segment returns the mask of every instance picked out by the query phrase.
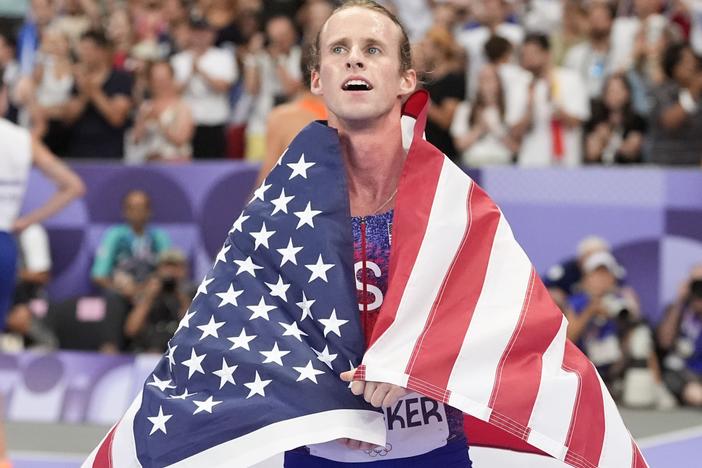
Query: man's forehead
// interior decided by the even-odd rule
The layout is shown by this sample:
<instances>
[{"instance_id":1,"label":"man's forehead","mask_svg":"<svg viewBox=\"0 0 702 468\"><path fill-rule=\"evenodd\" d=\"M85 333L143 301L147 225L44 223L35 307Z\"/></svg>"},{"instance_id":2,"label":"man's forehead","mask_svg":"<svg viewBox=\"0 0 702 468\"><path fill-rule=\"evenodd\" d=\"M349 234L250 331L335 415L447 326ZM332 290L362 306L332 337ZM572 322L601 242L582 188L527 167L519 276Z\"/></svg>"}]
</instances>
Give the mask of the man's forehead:
<instances>
[{"instance_id":1,"label":"man's forehead","mask_svg":"<svg viewBox=\"0 0 702 468\"><path fill-rule=\"evenodd\" d=\"M395 30L395 34L399 34L399 27L388 17L382 13L365 8L359 7L351 7L337 12L330 17L322 28L320 36L322 44L337 42L345 39L362 37L364 39L373 40L381 42L385 42L389 31Z\"/></svg>"}]
</instances>

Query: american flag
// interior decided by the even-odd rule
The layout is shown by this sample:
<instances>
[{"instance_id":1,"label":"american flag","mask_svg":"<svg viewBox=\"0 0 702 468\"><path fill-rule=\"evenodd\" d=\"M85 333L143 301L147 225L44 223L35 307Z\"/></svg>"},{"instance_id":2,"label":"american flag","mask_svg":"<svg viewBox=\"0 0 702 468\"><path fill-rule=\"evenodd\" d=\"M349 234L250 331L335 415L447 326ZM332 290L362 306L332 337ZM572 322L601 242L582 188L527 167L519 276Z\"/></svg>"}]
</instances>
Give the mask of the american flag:
<instances>
[{"instance_id":1,"label":"american flag","mask_svg":"<svg viewBox=\"0 0 702 468\"><path fill-rule=\"evenodd\" d=\"M544 453L579 468L642 468L647 466L594 367L565 337L567 322L550 298L500 211L480 187L423 138L428 95L418 91L405 103L402 120L408 150L395 207L389 286L369 347L365 352L355 293L348 197L336 131L314 122L298 135L236 221L165 354L131 407L86 461L83 467L249 466L285 450L344 437L385 444L383 415L352 395L338 373L357 367L356 378L397 384L453 406Z\"/></svg>"}]
</instances>

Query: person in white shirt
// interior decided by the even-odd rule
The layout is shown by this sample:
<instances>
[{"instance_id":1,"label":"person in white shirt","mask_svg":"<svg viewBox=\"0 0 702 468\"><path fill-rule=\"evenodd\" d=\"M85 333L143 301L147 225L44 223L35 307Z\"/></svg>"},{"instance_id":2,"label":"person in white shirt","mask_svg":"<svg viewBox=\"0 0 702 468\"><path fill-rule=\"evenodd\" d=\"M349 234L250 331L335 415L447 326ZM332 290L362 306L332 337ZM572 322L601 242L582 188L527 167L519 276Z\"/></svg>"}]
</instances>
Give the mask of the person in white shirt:
<instances>
[{"instance_id":1,"label":"person in white shirt","mask_svg":"<svg viewBox=\"0 0 702 468\"><path fill-rule=\"evenodd\" d=\"M191 19L190 44L189 48L175 55L171 60L176 80L181 88L183 97L191 108L195 129L192 145L194 159L207 158L224 158L226 151L225 126L230 114L229 91L237 78L238 70L232 51L214 47L215 31L204 19L196 17Z\"/></svg>"},{"instance_id":2,"label":"person in white shirt","mask_svg":"<svg viewBox=\"0 0 702 468\"><path fill-rule=\"evenodd\" d=\"M627 69L635 65L636 60L635 53L635 44L638 35L642 33L648 46L652 46L662 39L669 24L668 19L659 13L661 8L661 0L633 0L634 16L621 16L615 19L612 29L611 44L611 55L613 62L623 69Z\"/></svg>"},{"instance_id":3,"label":"person in white shirt","mask_svg":"<svg viewBox=\"0 0 702 468\"><path fill-rule=\"evenodd\" d=\"M5 317L13 295L17 262L17 247L14 234L19 233L32 224L42 221L57 212L74 199L84 193L85 188L78 176L56 157L40 142L32 138L28 130L19 127L4 119L0 119L0 140L2 144L0 151L0 332L5 326ZM19 214L32 165L36 166L44 175L56 184L57 190L43 205L20 217ZM0 466L9 466L5 449L2 424L0 418Z\"/></svg>"},{"instance_id":4,"label":"person in white shirt","mask_svg":"<svg viewBox=\"0 0 702 468\"><path fill-rule=\"evenodd\" d=\"M616 62L612 54L610 37L615 14L615 7L605 2L592 2L588 8L588 40L572 47L565 56L563 65L579 74L582 79L587 83L589 98L596 99L601 97L604 83L607 76L618 70L622 70L621 63Z\"/></svg>"},{"instance_id":5,"label":"person in white shirt","mask_svg":"<svg viewBox=\"0 0 702 468\"><path fill-rule=\"evenodd\" d=\"M527 110L523 118L512 130L513 136L523 139L516 163L522 166L547 166L551 165L574 166L580 164L582 159L582 125L590 116L590 106L586 87L579 75L571 70L553 66L548 37L542 34L530 34L525 40L522 49L522 66L534 75L534 80L530 86Z\"/></svg>"},{"instance_id":6,"label":"person in white shirt","mask_svg":"<svg viewBox=\"0 0 702 468\"><path fill-rule=\"evenodd\" d=\"M480 22L480 26L466 29L458 33L456 37L457 42L465 48L468 58L468 95L472 97L477 89L477 80L479 72L486 61L483 47L491 36L496 35L503 37L511 42L516 47L522 43L524 36L524 30L521 25L505 22L506 15L505 0L488 0L473 3L476 19Z\"/></svg>"}]
</instances>

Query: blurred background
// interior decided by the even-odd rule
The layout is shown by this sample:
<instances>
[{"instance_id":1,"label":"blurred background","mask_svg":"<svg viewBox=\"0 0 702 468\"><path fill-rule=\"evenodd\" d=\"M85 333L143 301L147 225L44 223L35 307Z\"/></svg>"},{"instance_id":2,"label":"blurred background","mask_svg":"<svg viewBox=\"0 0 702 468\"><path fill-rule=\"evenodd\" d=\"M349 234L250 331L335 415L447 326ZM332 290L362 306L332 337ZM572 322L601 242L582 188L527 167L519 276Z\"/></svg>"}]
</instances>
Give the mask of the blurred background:
<instances>
[{"instance_id":1,"label":"blurred background","mask_svg":"<svg viewBox=\"0 0 702 468\"><path fill-rule=\"evenodd\" d=\"M338 2L315 0L0 0L0 69L6 90L0 96L0 115L27 128L78 173L88 188L85 196L42 225L33 225L18 235L21 255L17 290L5 333L0 336L0 382L9 452L15 467L76 467L122 413L162 353L243 205L295 134L310 121L327 118L323 103L308 91L308 49ZM702 450L702 170L702 0L388 0L380 2L397 14L410 35L416 69L433 102L425 136L480 183L502 208L516 235L570 322L568 335L593 360L653 468L698 466ZM23 211L39 206L55 189L40 173L32 173Z\"/></svg>"}]
</instances>

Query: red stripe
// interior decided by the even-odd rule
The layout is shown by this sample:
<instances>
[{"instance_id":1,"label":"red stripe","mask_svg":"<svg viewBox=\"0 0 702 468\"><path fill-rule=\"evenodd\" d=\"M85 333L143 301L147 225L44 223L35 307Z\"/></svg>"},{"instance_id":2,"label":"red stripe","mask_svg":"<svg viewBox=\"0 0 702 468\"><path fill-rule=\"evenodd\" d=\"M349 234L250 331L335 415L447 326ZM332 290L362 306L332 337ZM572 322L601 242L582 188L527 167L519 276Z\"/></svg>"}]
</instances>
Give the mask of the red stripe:
<instances>
[{"instance_id":1,"label":"red stripe","mask_svg":"<svg viewBox=\"0 0 702 468\"><path fill-rule=\"evenodd\" d=\"M110 468L113 466L112 462L111 453L112 445L116 429L119 423L119 421L111 430L106 437L100 446L96 454L93 464L93 468Z\"/></svg>"},{"instance_id":2,"label":"red stripe","mask_svg":"<svg viewBox=\"0 0 702 468\"><path fill-rule=\"evenodd\" d=\"M645 461L639 448L636 444L632 438L632 450L633 454L632 461L632 468L645 468L648 466Z\"/></svg>"},{"instance_id":3,"label":"red stripe","mask_svg":"<svg viewBox=\"0 0 702 468\"><path fill-rule=\"evenodd\" d=\"M490 422L525 440L528 436L528 426L540 386L543 354L557 335L562 323L562 313L552 301L548 292L532 267L529 284L518 324L501 359L496 376L496 381L489 405L493 410L490 418Z\"/></svg>"},{"instance_id":4,"label":"red stripe","mask_svg":"<svg viewBox=\"0 0 702 468\"><path fill-rule=\"evenodd\" d=\"M568 449L565 461L573 466L587 468L594 468L598 466L604 439L605 427L604 407L602 391L595 368L585 356L577 348L572 342L566 341L565 352L563 366L564 370L575 373L579 379L579 386L573 411L569 433L566 442Z\"/></svg>"},{"instance_id":5,"label":"red stripe","mask_svg":"<svg viewBox=\"0 0 702 468\"><path fill-rule=\"evenodd\" d=\"M390 256L388 289L370 340L370 346L389 328L395 319L402 296L412 271L425 235L437 185L445 159L441 153L425 141L415 139L406 159L400 179L395 209L392 235L393 243Z\"/></svg>"},{"instance_id":6,"label":"red stripe","mask_svg":"<svg viewBox=\"0 0 702 468\"><path fill-rule=\"evenodd\" d=\"M481 188L472 183L467 199L468 225L463 240L445 277L421 335L416 344L406 370L407 374L441 388L447 388L450 375L461 348L483 286L495 234L500 218L500 212Z\"/></svg>"}]
</instances>

